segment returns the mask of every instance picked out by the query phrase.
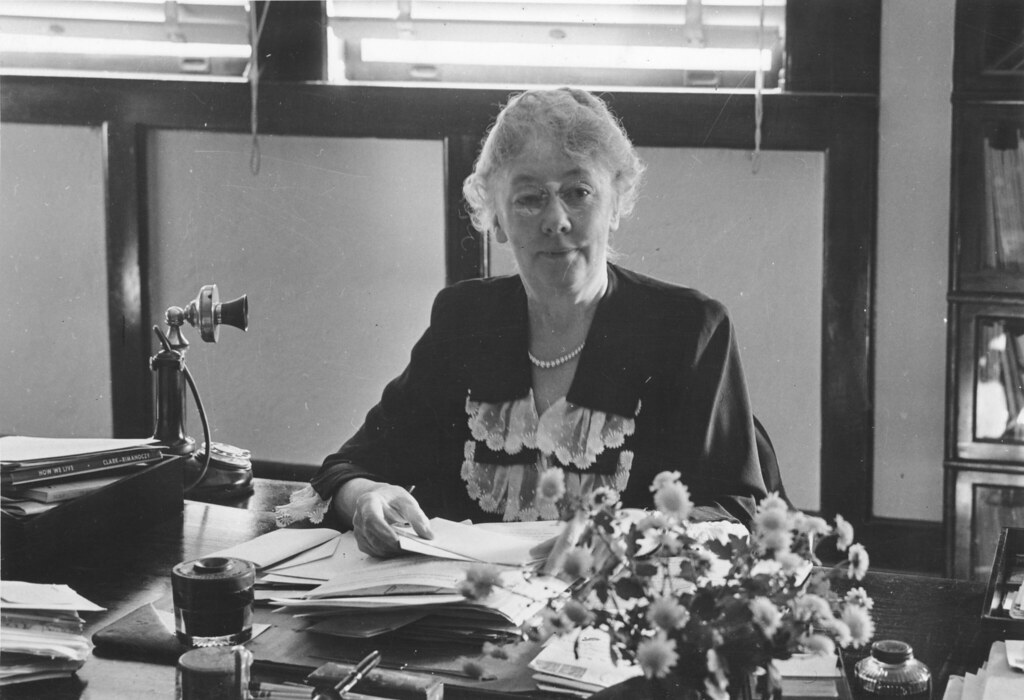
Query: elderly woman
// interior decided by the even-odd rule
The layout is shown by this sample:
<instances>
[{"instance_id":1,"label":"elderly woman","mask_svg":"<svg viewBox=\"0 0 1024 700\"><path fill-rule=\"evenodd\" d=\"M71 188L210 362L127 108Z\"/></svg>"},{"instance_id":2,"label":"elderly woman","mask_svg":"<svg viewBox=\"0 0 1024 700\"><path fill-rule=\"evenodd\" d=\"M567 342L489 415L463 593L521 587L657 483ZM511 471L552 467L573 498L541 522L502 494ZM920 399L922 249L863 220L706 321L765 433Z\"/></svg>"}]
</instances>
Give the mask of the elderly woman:
<instances>
[{"instance_id":1,"label":"elderly woman","mask_svg":"<svg viewBox=\"0 0 1024 700\"><path fill-rule=\"evenodd\" d=\"M647 278L609 263L609 236L633 209L644 165L621 127L602 101L584 90L566 89L528 91L510 99L491 128L463 191L475 226L513 250L519 275L457 283L437 294L428 329L413 349L409 366L386 389L358 432L326 460L313 481L315 520L329 509L353 528L363 551L386 556L398 548L392 524L404 520L423 536L430 536L426 513L458 520L559 518L558 506L535 496L539 478L545 472L564 478L565 502L607 488L617 490L626 506L649 507L651 479L660 471L679 471L694 500L698 518L749 521L766 490L756 448L756 432L732 326L722 305L694 290Z\"/></svg>"}]
</instances>

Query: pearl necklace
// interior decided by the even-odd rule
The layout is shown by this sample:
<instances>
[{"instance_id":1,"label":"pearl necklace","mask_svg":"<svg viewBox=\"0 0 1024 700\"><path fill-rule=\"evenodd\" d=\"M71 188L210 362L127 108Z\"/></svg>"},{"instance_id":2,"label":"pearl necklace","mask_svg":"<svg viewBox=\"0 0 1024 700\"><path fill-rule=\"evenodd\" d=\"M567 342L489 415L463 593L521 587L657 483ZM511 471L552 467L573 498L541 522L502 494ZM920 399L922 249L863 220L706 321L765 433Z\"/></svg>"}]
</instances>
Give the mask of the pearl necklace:
<instances>
[{"instance_id":1,"label":"pearl necklace","mask_svg":"<svg viewBox=\"0 0 1024 700\"><path fill-rule=\"evenodd\" d=\"M541 360L535 357L532 353L528 351L528 356L531 363L535 366L542 369L551 369L567 363L581 353L585 345L585 341L570 352L552 360Z\"/></svg>"}]
</instances>

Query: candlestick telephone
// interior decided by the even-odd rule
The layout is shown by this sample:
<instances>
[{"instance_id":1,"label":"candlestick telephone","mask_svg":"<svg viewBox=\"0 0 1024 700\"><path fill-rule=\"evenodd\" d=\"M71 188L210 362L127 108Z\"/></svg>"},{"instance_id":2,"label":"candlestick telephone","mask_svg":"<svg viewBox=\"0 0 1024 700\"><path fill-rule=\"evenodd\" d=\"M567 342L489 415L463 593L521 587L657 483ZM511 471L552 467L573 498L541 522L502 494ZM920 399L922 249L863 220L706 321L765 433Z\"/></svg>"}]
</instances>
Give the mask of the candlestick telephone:
<instances>
[{"instance_id":1,"label":"candlestick telephone","mask_svg":"<svg viewBox=\"0 0 1024 700\"><path fill-rule=\"evenodd\" d=\"M184 308L172 306L165 312L167 332L153 326L162 348L150 359L150 366L156 375L156 424L153 438L161 443L167 452L184 457L184 489L186 497L198 500L211 501L225 500L252 493L252 471L249 451L240 448L212 441L208 419L193 378L185 363L185 354L189 344L181 331L185 322L200 330L202 341L215 343L218 339L220 325L224 324L246 331L248 326L248 303L246 294L229 302L220 302L217 285L202 286L197 297ZM205 441L198 449L195 442L185 431L186 405L186 383L192 393L203 429Z\"/></svg>"}]
</instances>

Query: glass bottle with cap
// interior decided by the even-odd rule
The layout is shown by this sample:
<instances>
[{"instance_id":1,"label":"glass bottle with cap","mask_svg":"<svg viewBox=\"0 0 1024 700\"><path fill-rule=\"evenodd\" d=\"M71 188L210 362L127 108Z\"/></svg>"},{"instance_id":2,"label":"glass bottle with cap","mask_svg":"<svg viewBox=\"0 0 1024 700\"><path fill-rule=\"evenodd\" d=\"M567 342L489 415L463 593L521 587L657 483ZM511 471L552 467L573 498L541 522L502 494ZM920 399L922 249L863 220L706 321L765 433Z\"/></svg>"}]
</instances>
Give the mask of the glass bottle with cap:
<instances>
[{"instance_id":1,"label":"glass bottle with cap","mask_svg":"<svg viewBox=\"0 0 1024 700\"><path fill-rule=\"evenodd\" d=\"M871 649L871 655L858 662L855 667L855 676L859 685L865 693L878 696L897 696L914 700L931 700L931 673L926 665L914 657L912 647L905 642L896 640L881 640L873 643Z\"/></svg>"},{"instance_id":2,"label":"glass bottle with cap","mask_svg":"<svg viewBox=\"0 0 1024 700\"><path fill-rule=\"evenodd\" d=\"M173 568L171 577L177 636L182 643L195 647L219 646L245 643L252 635L255 569L251 562L230 557L206 557L196 560L179 564Z\"/></svg>"}]
</instances>

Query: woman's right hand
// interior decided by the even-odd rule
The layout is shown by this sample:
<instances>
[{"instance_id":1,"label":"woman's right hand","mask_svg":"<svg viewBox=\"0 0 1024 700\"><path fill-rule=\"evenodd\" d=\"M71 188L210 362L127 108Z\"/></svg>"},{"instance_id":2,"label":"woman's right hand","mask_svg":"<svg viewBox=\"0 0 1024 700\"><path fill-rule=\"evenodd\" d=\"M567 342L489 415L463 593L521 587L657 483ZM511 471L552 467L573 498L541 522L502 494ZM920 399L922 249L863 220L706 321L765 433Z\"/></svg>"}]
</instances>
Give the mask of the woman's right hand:
<instances>
[{"instance_id":1,"label":"woman's right hand","mask_svg":"<svg viewBox=\"0 0 1024 700\"><path fill-rule=\"evenodd\" d=\"M361 551L376 557L387 557L399 553L398 536L392 525L408 523L419 536L429 539L433 537L428 520L415 498L404 488L391 484L376 482L364 479L354 479L341 487L335 499L341 507L342 513L351 522L357 543Z\"/></svg>"}]
</instances>

